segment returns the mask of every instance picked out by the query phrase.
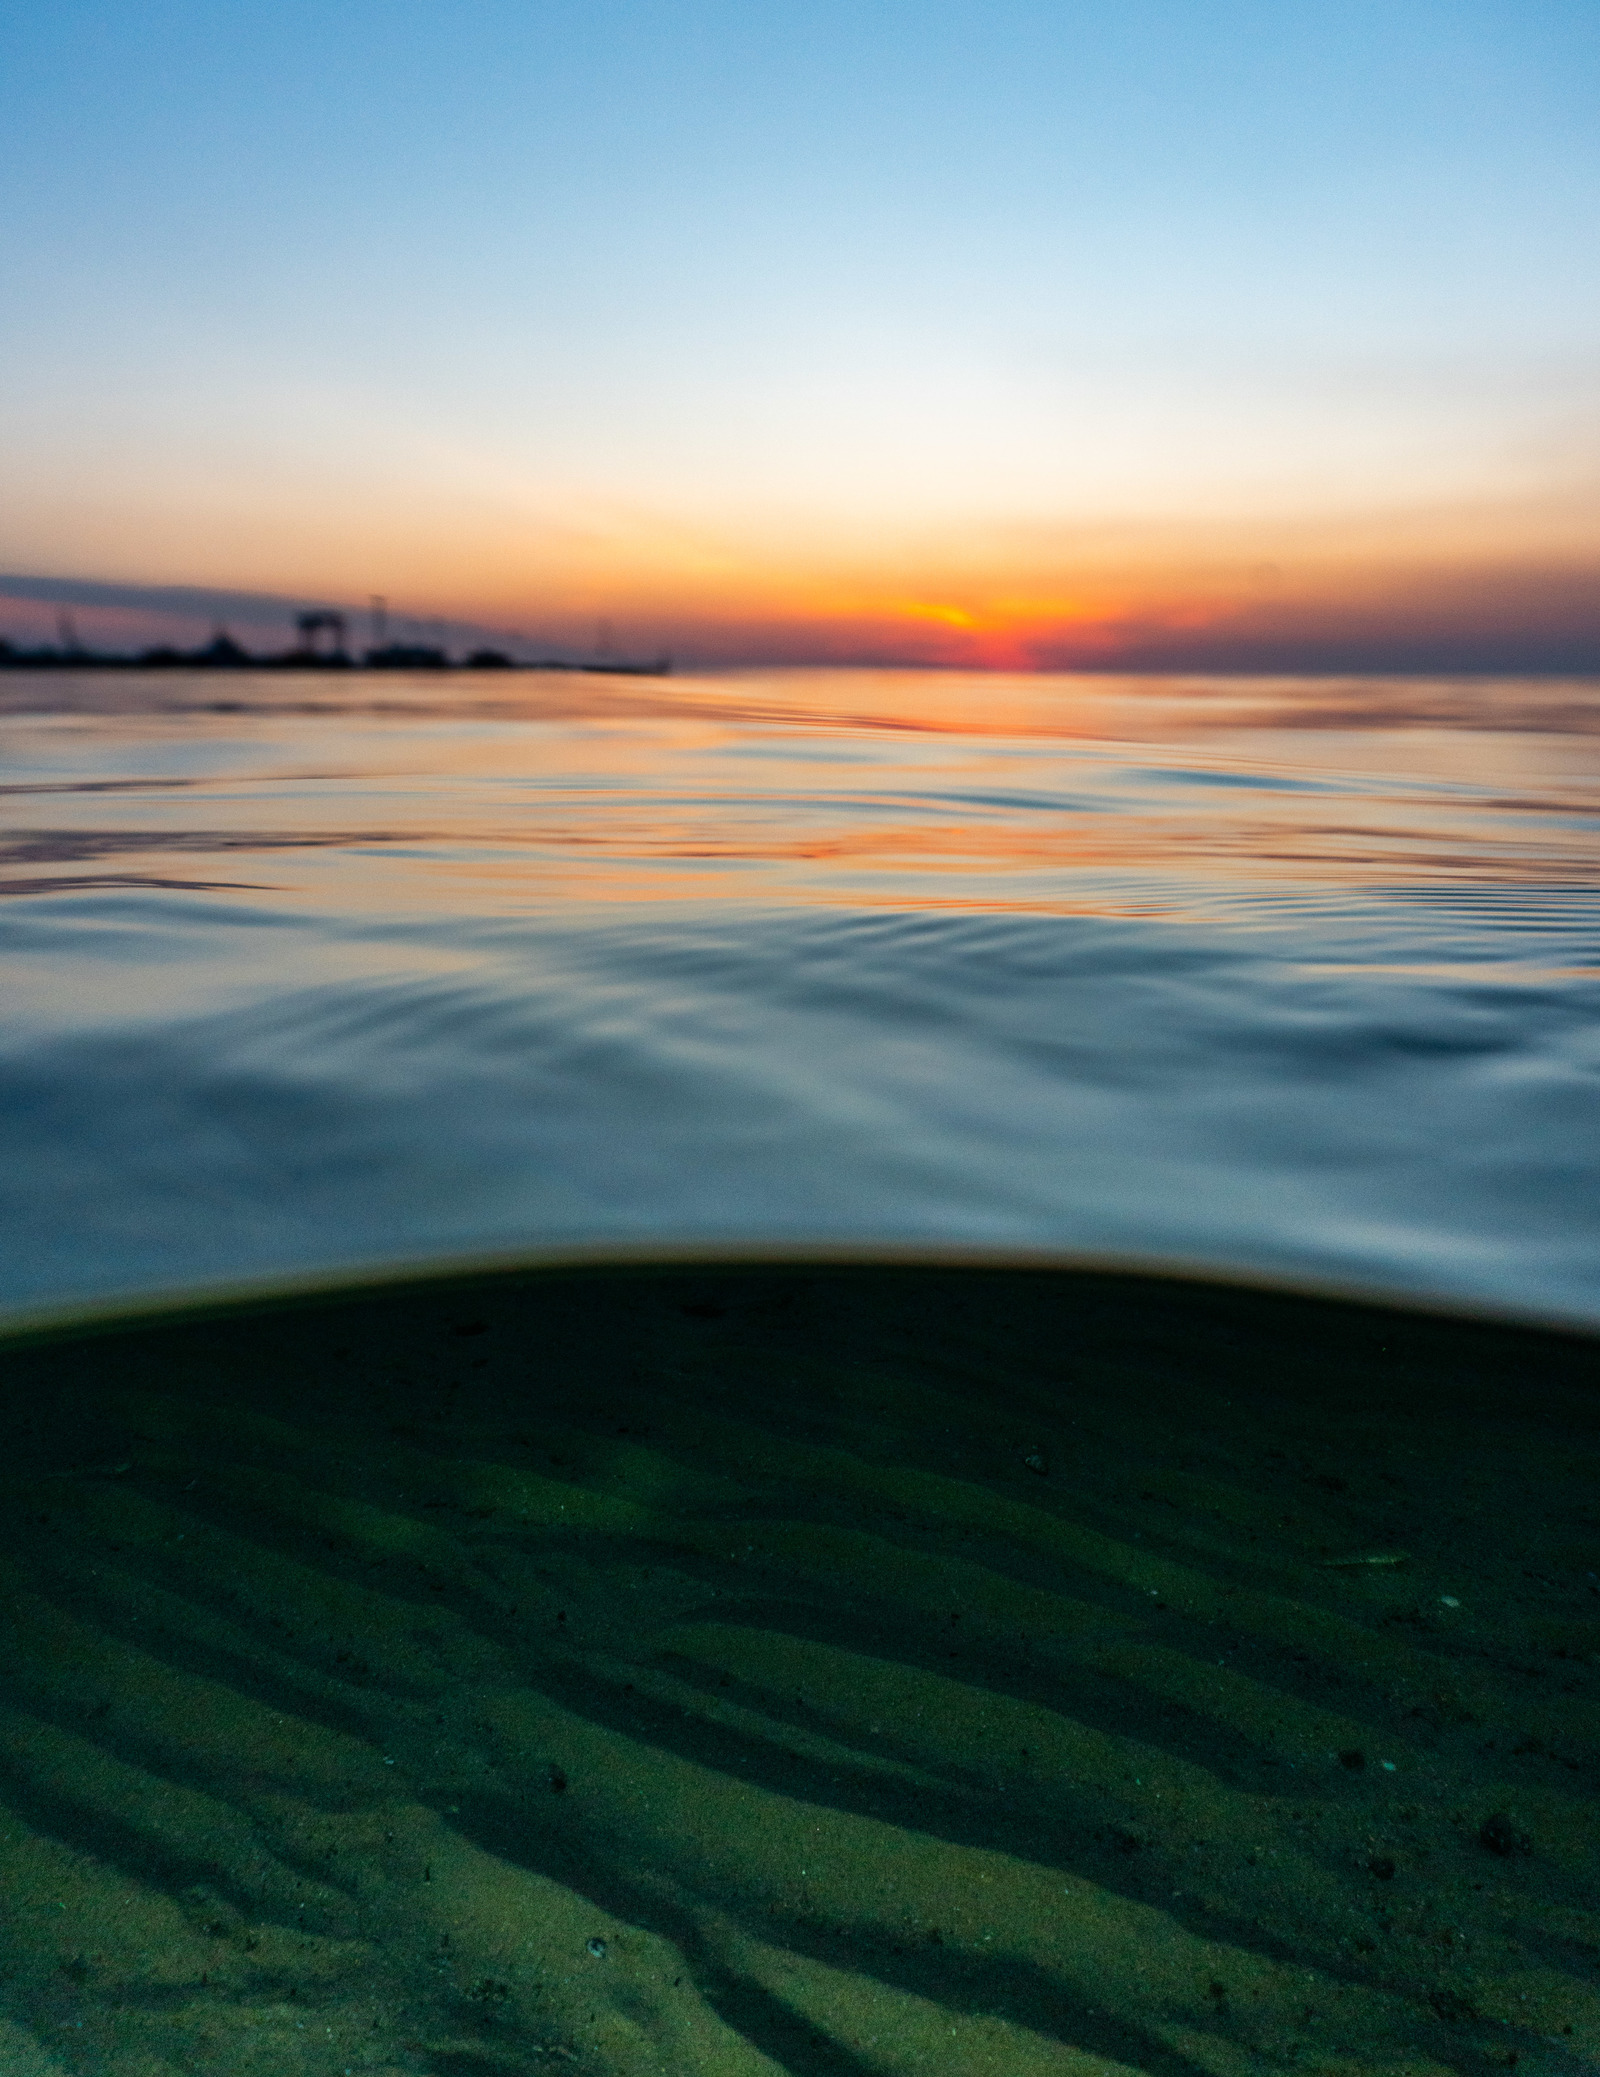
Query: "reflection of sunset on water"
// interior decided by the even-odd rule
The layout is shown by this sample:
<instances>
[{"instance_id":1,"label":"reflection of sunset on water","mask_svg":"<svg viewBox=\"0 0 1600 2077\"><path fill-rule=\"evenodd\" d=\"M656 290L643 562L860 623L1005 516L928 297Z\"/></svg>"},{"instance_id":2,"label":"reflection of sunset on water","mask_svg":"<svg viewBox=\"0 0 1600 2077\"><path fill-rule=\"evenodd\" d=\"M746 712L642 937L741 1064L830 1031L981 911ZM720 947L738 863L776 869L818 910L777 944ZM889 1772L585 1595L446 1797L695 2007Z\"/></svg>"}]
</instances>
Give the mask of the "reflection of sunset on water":
<instances>
[{"instance_id":1,"label":"reflection of sunset on water","mask_svg":"<svg viewBox=\"0 0 1600 2077\"><path fill-rule=\"evenodd\" d=\"M378 907L694 903L951 908L1086 915L1193 915L1246 898L1265 906L1400 886L1600 884L1592 827L1597 795L1574 749L1597 719L1581 688L1538 683L1137 680L935 673L794 671L602 686L557 676L513 680L482 694L410 678L388 688L375 714L353 686L351 708L260 678L235 713L160 712L174 688L123 720L151 771L210 742L223 768L165 786L156 778L115 793L33 795L5 852L9 888L188 886L326 900L354 893ZM94 684L90 698L139 701Z\"/></svg>"},{"instance_id":2,"label":"reflection of sunset on water","mask_svg":"<svg viewBox=\"0 0 1600 2077\"><path fill-rule=\"evenodd\" d=\"M279 1264L567 1236L920 1236L1119 1247L1366 1276L1592 1307L1596 1178L1570 1157L1570 1124L1592 1083L1600 716L1593 685L1555 680L1162 678L810 670L604 681L574 674L58 673L10 676L0 869L14 1102L0 1116L28 1247L13 1269L21 1289L196 1274L213 1262Z\"/></svg>"}]
</instances>

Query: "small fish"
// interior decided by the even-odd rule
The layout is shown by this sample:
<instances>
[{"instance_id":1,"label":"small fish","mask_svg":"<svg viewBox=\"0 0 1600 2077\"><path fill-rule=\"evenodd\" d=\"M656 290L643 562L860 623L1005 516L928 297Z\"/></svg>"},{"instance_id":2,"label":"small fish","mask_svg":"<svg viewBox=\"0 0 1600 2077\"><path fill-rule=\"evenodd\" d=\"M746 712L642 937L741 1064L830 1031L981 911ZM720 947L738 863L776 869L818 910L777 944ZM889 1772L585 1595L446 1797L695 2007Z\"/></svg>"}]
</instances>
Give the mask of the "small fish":
<instances>
[{"instance_id":1,"label":"small fish","mask_svg":"<svg viewBox=\"0 0 1600 2077\"><path fill-rule=\"evenodd\" d=\"M1321 1569L1346 1569L1360 1567L1393 1567L1409 1562L1410 1553L1402 1551L1381 1552L1357 1554L1315 1561Z\"/></svg>"}]
</instances>

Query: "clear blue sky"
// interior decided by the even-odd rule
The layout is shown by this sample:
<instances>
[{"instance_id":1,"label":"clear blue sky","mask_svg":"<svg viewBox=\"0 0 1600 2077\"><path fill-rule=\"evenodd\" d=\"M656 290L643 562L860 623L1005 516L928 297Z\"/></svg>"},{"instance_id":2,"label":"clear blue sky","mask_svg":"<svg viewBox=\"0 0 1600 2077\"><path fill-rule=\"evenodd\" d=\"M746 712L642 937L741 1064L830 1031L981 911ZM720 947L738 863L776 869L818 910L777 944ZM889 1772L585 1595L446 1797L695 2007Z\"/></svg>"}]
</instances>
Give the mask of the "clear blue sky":
<instances>
[{"instance_id":1,"label":"clear blue sky","mask_svg":"<svg viewBox=\"0 0 1600 2077\"><path fill-rule=\"evenodd\" d=\"M1576 555L1600 471L1600 12L1591 4L1418 4L836 5L140 5L104 1L9 12L0 47L4 504L0 569L152 582L406 590L433 609L537 613L693 597L708 611L821 613L957 580L1037 588L1042 546L1130 528L1123 562L1189 556L1199 528L1362 530L1371 541L1431 525L1432 554Z\"/></svg>"}]
</instances>

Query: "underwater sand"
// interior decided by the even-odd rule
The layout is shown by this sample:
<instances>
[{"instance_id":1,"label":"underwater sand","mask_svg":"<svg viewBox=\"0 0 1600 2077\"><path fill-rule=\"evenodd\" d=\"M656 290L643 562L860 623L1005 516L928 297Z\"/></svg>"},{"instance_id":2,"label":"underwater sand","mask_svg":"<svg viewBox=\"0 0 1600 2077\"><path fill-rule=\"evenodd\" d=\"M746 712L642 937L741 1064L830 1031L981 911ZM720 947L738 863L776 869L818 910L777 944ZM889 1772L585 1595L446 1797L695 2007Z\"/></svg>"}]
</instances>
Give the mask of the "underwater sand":
<instances>
[{"instance_id":1,"label":"underwater sand","mask_svg":"<svg viewBox=\"0 0 1600 2077\"><path fill-rule=\"evenodd\" d=\"M1245 2077L1245 2073L1579 2072L1600 2067L1600 1362L1592 1339L1130 1274L800 1265L507 1272L13 1338L1 1348L0 2069L6 2077L529 2073Z\"/></svg>"}]
</instances>

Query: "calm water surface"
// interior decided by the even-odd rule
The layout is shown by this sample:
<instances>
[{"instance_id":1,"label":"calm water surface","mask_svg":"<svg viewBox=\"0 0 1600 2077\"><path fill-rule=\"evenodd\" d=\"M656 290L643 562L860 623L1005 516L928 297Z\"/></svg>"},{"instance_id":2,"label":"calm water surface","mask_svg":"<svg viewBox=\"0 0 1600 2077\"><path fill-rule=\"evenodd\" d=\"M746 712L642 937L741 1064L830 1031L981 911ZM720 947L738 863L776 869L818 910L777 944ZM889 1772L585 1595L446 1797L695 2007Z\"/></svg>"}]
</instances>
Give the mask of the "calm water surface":
<instances>
[{"instance_id":1,"label":"calm water surface","mask_svg":"<svg viewBox=\"0 0 1600 2077\"><path fill-rule=\"evenodd\" d=\"M15 675L0 680L0 948L6 1009L0 1046L0 1306L189 1287L206 1281L565 1242L938 1242L1116 1251L1342 1279L1600 1317L1600 684L1462 681L1143 681L854 671L680 678Z\"/></svg>"}]
</instances>

